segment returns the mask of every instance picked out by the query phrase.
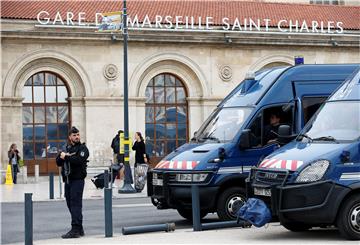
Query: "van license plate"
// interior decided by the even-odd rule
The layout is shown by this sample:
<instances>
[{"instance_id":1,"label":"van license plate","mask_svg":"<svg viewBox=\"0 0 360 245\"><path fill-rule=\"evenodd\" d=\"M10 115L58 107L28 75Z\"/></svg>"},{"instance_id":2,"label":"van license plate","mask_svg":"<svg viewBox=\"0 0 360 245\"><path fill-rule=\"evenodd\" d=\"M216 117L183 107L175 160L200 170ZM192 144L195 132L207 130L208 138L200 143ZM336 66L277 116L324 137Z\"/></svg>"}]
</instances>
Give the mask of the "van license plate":
<instances>
[{"instance_id":1,"label":"van license plate","mask_svg":"<svg viewBox=\"0 0 360 245\"><path fill-rule=\"evenodd\" d=\"M161 179L153 179L152 182L153 185L156 186L163 186L163 180Z\"/></svg>"},{"instance_id":2,"label":"van license plate","mask_svg":"<svg viewBox=\"0 0 360 245\"><path fill-rule=\"evenodd\" d=\"M260 188L256 188L255 186L254 191L254 193L255 195L268 196L270 197L271 195L271 189Z\"/></svg>"}]
</instances>

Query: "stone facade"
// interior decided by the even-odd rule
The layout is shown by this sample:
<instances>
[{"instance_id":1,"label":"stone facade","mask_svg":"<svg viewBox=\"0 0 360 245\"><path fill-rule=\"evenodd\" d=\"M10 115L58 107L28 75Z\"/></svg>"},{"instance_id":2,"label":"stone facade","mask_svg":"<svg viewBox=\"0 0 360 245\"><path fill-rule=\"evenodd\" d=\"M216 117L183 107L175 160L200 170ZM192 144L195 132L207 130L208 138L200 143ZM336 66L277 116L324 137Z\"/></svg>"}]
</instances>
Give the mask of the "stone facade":
<instances>
[{"instance_id":1,"label":"stone facade","mask_svg":"<svg viewBox=\"0 0 360 245\"><path fill-rule=\"evenodd\" d=\"M138 131L145 132L145 90L151 78L161 73L171 73L181 79L187 89L189 116L189 137L193 134L221 100L244 78L247 72L278 64L292 65L294 56L303 55L306 64L339 63L354 63L360 60L357 33L336 36L303 34L304 35L279 35L272 33L255 34L237 33L226 35L220 32L156 31L140 31L130 30L128 54L129 58L129 95L130 131ZM119 128L123 128L123 43L120 35L100 34L91 29L38 27L34 21L2 20L2 37L1 84L0 88L1 100L0 108L1 127L0 142L1 146L0 157L2 164L7 163L6 150L13 141L17 143L22 150L22 89L27 79L32 75L40 71L50 71L60 75L68 84L71 96L69 100L71 104L72 124L77 126L82 133L82 139L87 142L91 154L90 165L97 166L106 164L111 155L110 143L112 138Z\"/></svg>"}]
</instances>

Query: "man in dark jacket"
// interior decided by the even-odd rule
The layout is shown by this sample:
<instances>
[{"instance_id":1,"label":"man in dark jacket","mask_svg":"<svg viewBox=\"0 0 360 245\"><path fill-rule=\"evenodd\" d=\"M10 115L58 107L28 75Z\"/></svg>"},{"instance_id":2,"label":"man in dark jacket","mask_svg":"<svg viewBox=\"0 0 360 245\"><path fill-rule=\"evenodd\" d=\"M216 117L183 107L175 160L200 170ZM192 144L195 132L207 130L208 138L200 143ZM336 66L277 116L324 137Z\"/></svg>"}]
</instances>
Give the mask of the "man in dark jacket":
<instances>
[{"instance_id":1,"label":"man in dark jacket","mask_svg":"<svg viewBox=\"0 0 360 245\"><path fill-rule=\"evenodd\" d=\"M84 232L82 224L83 217L82 214L82 199L84 187L84 180L87 174L86 167L87 169L87 160L89 156L89 151L85 144L80 142L80 136L79 131L76 127L72 127L69 133L69 142L71 143L66 146L66 150L61 152L57 157L56 160L57 165L62 167L62 176L65 183L65 196L68 208L70 212L71 216L71 230L67 233L61 236L65 239L68 238L77 238L81 236L84 236Z\"/></svg>"},{"instance_id":2,"label":"man in dark jacket","mask_svg":"<svg viewBox=\"0 0 360 245\"><path fill-rule=\"evenodd\" d=\"M111 147L113 150L114 157L113 158L113 162L116 164L123 163L124 161L124 154L120 154L120 134L123 133L123 130L119 130L117 135L113 138L111 145Z\"/></svg>"},{"instance_id":3,"label":"man in dark jacket","mask_svg":"<svg viewBox=\"0 0 360 245\"><path fill-rule=\"evenodd\" d=\"M264 127L264 144L268 144L274 142L278 137L277 133L280 126L280 119L281 121L280 114L277 112L273 112L270 116L270 124Z\"/></svg>"}]
</instances>

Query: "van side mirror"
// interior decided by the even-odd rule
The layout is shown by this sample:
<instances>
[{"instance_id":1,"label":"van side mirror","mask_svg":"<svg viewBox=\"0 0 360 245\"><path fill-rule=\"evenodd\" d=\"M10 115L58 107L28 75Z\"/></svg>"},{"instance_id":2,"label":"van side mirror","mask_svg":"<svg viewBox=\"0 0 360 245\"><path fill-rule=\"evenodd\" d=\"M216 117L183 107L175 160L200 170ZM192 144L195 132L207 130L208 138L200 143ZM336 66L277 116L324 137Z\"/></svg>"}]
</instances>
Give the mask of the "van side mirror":
<instances>
[{"instance_id":1,"label":"van side mirror","mask_svg":"<svg viewBox=\"0 0 360 245\"><path fill-rule=\"evenodd\" d=\"M289 137L291 134L291 129L289 125L280 125L279 130L278 128L278 133L279 137Z\"/></svg>"},{"instance_id":2,"label":"van side mirror","mask_svg":"<svg viewBox=\"0 0 360 245\"><path fill-rule=\"evenodd\" d=\"M222 162L224 160L226 156L225 149L222 147L221 146L218 150L218 157Z\"/></svg>"},{"instance_id":3,"label":"van side mirror","mask_svg":"<svg viewBox=\"0 0 360 245\"><path fill-rule=\"evenodd\" d=\"M239 147L242 149L246 149L251 147L250 140L250 135L251 131L250 129L247 129L243 130L240 136L240 142Z\"/></svg>"}]
</instances>

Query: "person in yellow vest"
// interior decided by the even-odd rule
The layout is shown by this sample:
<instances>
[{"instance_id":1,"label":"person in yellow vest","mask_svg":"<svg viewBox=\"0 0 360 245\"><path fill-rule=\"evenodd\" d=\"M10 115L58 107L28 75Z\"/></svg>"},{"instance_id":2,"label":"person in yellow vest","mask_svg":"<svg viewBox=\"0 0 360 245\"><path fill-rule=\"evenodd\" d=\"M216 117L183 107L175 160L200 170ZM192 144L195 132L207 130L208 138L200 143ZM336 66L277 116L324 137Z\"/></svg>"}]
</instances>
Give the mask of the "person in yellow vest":
<instances>
[{"instance_id":1,"label":"person in yellow vest","mask_svg":"<svg viewBox=\"0 0 360 245\"><path fill-rule=\"evenodd\" d=\"M9 164L11 165L13 182L15 185L17 181L17 174L19 171L19 161L21 158L17 149L17 146L14 142L10 147L8 152Z\"/></svg>"}]
</instances>

